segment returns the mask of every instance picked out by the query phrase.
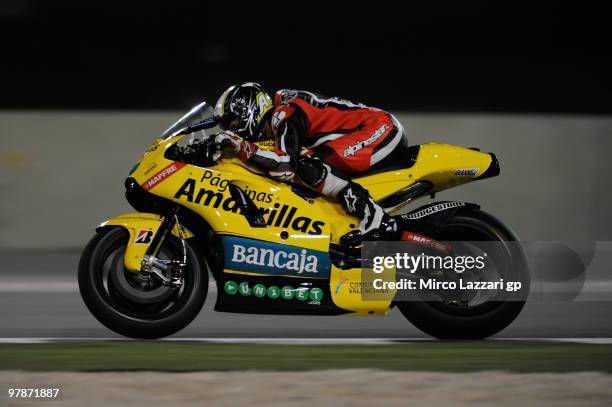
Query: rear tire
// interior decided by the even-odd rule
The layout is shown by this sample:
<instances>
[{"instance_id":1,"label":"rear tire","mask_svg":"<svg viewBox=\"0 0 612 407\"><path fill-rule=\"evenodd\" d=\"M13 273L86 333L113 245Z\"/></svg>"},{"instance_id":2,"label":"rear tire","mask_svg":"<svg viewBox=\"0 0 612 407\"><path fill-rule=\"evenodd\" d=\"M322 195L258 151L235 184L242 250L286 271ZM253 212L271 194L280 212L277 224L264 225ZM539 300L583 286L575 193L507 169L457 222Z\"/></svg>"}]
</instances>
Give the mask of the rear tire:
<instances>
[{"instance_id":1,"label":"rear tire","mask_svg":"<svg viewBox=\"0 0 612 407\"><path fill-rule=\"evenodd\" d=\"M442 302L420 301L400 301L396 302L398 309L411 323L424 332L439 339L481 339L494 335L511 324L521 311L525 303L523 294L520 299L509 301L489 301L470 310L453 309L453 307ZM526 256L515 235L495 217L483 211L475 209L462 210L437 232L435 238L442 241L462 240L467 241L487 241L514 242L509 249L511 254L512 268L523 273L527 272ZM529 276L521 273L520 279L525 286L522 292L529 292ZM457 239L457 233L465 238ZM465 235L460 232L465 229Z\"/></svg>"},{"instance_id":2,"label":"rear tire","mask_svg":"<svg viewBox=\"0 0 612 407\"><path fill-rule=\"evenodd\" d=\"M198 256L194 250L187 244L187 266L184 272L184 282L181 288L162 287L156 280L147 281L137 280L140 276L127 270L123 265L123 254L129 238L128 232L120 227L103 230L93 237L83 252L80 259L78 277L80 293L87 307L97 320L116 333L128 337L142 339L156 339L173 334L184 328L198 315L206 298L208 286L208 271L205 259ZM180 241L173 236L168 236L160 252L170 259L181 259Z\"/></svg>"}]
</instances>

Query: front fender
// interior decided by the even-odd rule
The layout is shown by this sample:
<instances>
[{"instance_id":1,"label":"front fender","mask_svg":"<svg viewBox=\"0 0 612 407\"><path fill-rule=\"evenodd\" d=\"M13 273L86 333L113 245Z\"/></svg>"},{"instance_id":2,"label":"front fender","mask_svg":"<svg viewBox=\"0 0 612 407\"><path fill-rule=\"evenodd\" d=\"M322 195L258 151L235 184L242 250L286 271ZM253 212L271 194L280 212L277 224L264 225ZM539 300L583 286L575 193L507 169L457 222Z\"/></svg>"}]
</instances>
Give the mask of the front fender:
<instances>
[{"instance_id":1,"label":"front fender","mask_svg":"<svg viewBox=\"0 0 612 407\"><path fill-rule=\"evenodd\" d=\"M124 257L124 265L129 271L136 272L140 272L142 259L147 252L153 241L164 218L163 216L150 213L137 213L139 212L120 215L107 220L99 225L96 229L98 231L102 228L116 226L122 227L128 231L130 237L126 247L126 251ZM188 238L194 235L190 232L183 227L183 237ZM175 225L172 231L173 235L180 237L179 228Z\"/></svg>"}]
</instances>

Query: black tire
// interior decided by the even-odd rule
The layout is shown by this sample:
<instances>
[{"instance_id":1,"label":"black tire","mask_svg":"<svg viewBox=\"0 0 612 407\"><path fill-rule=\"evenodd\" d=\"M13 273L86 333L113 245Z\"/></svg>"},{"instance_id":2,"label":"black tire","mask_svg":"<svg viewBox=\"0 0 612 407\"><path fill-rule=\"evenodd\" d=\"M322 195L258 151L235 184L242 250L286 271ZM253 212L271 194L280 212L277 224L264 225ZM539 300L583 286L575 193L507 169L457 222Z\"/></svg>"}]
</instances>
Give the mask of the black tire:
<instances>
[{"instance_id":1,"label":"black tire","mask_svg":"<svg viewBox=\"0 0 612 407\"><path fill-rule=\"evenodd\" d=\"M80 293L87 307L97 320L114 332L127 337L142 339L155 339L174 334L188 325L199 313L206 298L208 286L208 270L205 259L201 257L187 244L187 266L184 273L184 285L179 289L162 286L152 280L142 283L145 288L125 283L133 281L135 274L126 270L123 265L123 254L129 238L128 232L120 227L104 229L90 240L80 258L78 277ZM170 235L165 241L160 253L170 259L180 259L182 255L180 240ZM142 293L142 299L137 296ZM130 297L131 293L137 294Z\"/></svg>"},{"instance_id":2,"label":"black tire","mask_svg":"<svg viewBox=\"0 0 612 407\"><path fill-rule=\"evenodd\" d=\"M512 263L512 268L522 274L518 277L524 284L521 296L508 301L490 301L468 310L454 309L442 302L422 301L397 301L396 305L403 315L415 326L427 334L440 339L462 340L486 338L495 334L502 330L512 323L521 311L525 303L525 292L529 293L529 278L525 253L513 232L491 215L483 211L475 209L466 209L459 212L443 227L437 232L435 237L439 240L483 240L486 236L488 241L515 242L507 245ZM471 228L475 234L480 232L482 237L475 239L473 234L462 239L455 237L462 227L469 234ZM448 232L454 229L454 233Z\"/></svg>"}]
</instances>

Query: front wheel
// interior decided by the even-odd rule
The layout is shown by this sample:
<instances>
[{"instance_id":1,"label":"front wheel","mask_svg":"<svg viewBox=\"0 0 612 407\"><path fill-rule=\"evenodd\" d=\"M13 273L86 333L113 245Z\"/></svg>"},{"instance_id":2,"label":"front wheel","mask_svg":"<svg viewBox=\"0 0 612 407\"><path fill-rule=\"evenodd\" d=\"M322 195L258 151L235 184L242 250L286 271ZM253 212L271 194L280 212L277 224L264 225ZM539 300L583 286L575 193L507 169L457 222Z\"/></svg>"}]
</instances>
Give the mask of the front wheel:
<instances>
[{"instance_id":1,"label":"front wheel","mask_svg":"<svg viewBox=\"0 0 612 407\"><path fill-rule=\"evenodd\" d=\"M187 244L187 265L184 270L183 283L180 287L164 286L154 275L131 272L124 267L123 257L130 236L125 229L118 227L109 230L105 230L93 237L82 254L79 265L78 279L81 296L91 313L106 327L119 334L129 337L141 339L155 339L173 334L185 327L196 317L203 305L207 294L208 284L208 272L205 260L199 257L191 247ZM158 254L161 259L171 260L183 258L179 239L169 235Z\"/></svg>"},{"instance_id":2,"label":"front wheel","mask_svg":"<svg viewBox=\"0 0 612 407\"><path fill-rule=\"evenodd\" d=\"M521 293L520 297L502 301L489 300L474 296L472 300L463 302L453 301L421 301L413 300L396 302L397 307L406 318L419 329L432 336L441 339L482 339L498 333L512 323L523 308L525 295ZM513 271L514 277L523 281L522 293L529 292L529 279L525 253L515 235L497 219L483 211L475 209L467 209L457 213L451 220L437 231L433 237L441 241L468 242L500 242L499 249L492 260Z\"/></svg>"}]
</instances>

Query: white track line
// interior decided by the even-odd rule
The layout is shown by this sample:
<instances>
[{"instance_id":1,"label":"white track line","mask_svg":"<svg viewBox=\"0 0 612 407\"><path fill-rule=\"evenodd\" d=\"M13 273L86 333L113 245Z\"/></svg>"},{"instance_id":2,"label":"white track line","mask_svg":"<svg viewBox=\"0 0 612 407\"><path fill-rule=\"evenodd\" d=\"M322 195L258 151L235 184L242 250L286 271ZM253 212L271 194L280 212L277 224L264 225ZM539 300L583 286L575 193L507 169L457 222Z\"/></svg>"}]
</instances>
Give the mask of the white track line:
<instances>
[{"instance_id":1,"label":"white track line","mask_svg":"<svg viewBox=\"0 0 612 407\"><path fill-rule=\"evenodd\" d=\"M78 292L78 285L76 281L69 280L63 281L54 280L52 281L36 281L38 280L29 281L19 280L21 281L0 280L0 292L5 293L42 292L54 293L61 292Z\"/></svg>"},{"instance_id":2,"label":"white track line","mask_svg":"<svg viewBox=\"0 0 612 407\"><path fill-rule=\"evenodd\" d=\"M13 293L36 292L48 293L71 292L78 293L78 283L74 280L33 280L24 280L0 279L0 293ZM216 293L216 284L213 282L209 282L209 293Z\"/></svg>"},{"instance_id":3,"label":"white track line","mask_svg":"<svg viewBox=\"0 0 612 407\"><path fill-rule=\"evenodd\" d=\"M404 344L412 342L436 342L437 340L429 338L165 338L157 341L166 342L192 342L215 343L238 344L269 344L292 345L381 345ZM73 337L62 338L56 337L38 338L0 338L0 344L19 343L42 343L65 342L86 342L131 341L131 339L125 338L107 338ZM569 343L592 344L612 344L612 338L493 338L486 341L506 342L554 342Z\"/></svg>"}]
</instances>

